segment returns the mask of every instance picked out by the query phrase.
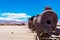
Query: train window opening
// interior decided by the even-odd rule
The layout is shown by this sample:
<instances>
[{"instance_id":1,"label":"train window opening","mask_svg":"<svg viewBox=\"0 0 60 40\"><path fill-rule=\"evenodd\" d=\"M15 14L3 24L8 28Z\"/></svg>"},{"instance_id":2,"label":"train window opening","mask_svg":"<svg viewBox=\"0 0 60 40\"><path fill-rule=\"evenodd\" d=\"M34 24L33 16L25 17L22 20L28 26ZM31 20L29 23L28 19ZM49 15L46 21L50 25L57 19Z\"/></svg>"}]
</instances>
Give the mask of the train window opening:
<instances>
[{"instance_id":1,"label":"train window opening","mask_svg":"<svg viewBox=\"0 0 60 40\"><path fill-rule=\"evenodd\" d=\"M47 24L51 24L51 21L49 20L47 20Z\"/></svg>"}]
</instances>

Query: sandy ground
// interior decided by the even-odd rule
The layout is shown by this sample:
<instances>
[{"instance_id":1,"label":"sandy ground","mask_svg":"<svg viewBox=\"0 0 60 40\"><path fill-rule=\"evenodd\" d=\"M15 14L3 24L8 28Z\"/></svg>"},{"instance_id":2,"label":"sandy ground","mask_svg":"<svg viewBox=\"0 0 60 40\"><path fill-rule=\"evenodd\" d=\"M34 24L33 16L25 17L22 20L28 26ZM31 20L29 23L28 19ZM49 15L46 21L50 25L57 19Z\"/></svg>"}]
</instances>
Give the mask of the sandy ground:
<instances>
[{"instance_id":1,"label":"sandy ground","mask_svg":"<svg viewBox=\"0 0 60 40\"><path fill-rule=\"evenodd\" d=\"M25 26L9 26L5 25L7 26L0 26L0 40L35 40L35 38L36 34L31 32L30 28L29 30L27 25ZM59 26L58 28L60 28Z\"/></svg>"},{"instance_id":2,"label":"sandy ground","mask_svg":"<svg viewBox=\"0 0 60 40\"><path fill-rule=\"evenodd\" d=\"M0 26L0 40L35 40L35 33L33 33L29 30L27 26Z\"/></svg>"}]
</instances>

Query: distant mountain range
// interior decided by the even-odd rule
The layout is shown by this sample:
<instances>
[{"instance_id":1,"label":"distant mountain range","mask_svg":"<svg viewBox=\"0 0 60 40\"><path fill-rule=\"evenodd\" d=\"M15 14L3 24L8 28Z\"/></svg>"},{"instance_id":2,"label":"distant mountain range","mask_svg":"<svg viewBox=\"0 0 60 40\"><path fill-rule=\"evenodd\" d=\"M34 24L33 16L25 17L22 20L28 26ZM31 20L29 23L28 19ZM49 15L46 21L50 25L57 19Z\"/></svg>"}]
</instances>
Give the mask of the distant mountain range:
<instances>
[{"instance_id":1,"label":"distant mountain range","mask_svg":"<svg viewBox=\"0 0 60 40\"><path fill-rule=\"evenodd\" d=\"M60 21L56 24L59 25L60 25Z\"/></svg>"},{"instance_id":2,"label":"distant mountain range","mask_svg":"<svg viewBox=\"0 0 60 40\"><path fill-rule=\"evenodd\" d=\"M28 21L20 21L8 20L0 20L0 24L6 24L4 23L9 24L19 24L23 23L27 24ZM56 24L59 25L60 25L60 21Z\"/></svg>"},{"instance_id":3,"label":"distant mountain range","mask_svg":"<svg viewBox=\"0 0 60 40\"><path fill-rule=\"evenodd\" d=\"M27 21L20 21L8 20L0 20L0 24L5 24L3 23L10 24L18 24L25 23L26 25Z\"/></svg>"}]
</instances>

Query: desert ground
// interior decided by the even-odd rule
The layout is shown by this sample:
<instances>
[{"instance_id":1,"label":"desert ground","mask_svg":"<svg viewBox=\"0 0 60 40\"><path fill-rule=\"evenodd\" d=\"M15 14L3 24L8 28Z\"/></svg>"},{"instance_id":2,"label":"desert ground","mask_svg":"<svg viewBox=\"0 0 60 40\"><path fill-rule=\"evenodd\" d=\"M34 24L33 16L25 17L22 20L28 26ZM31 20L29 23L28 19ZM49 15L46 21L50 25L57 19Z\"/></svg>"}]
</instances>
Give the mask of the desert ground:
<instances>
[{"instance_id":1,"label":"desert ground","mask_svg":"<svg viewBox=\"0 0 60 40\"><path fill-rule=\"evenodd\" d=\"M31 32L31 30L27 28L29 27L27 25L23 26L9 26L7 25L3 26L4 25L0 26L0 40L35 40L35 36L36 34Z\"/></svg>"},{"instance_id":2,"label":"desert ground","mask_svg":"<svg viewBox=\"0 0 60 40\"><path fill-rule=\"evenodd\" d=\"M12 26L8 25L10 26L7 25L3 26L2 24L0 27L0 40L35 40L36 33L32 33L30 29L29 30L27 25L23 26ZM59 27L58 26L58 28L59 28Z\"/></svg>"}]
</instances>

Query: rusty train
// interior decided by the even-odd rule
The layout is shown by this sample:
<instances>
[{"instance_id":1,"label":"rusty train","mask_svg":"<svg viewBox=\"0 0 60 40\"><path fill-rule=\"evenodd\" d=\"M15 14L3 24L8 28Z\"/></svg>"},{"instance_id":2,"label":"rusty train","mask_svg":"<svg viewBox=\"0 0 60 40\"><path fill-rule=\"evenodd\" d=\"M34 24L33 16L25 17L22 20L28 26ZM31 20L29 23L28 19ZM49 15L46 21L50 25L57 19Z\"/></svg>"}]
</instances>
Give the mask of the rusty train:
<instances>
[{"instance_id":1,"label":"rusty train","mask_svg":"<svg viewBox=\"0 0 60 40\"><path fill-rule=\"evenodd\" d=\"M45 40L45 39L48 40L49 39L50 40L51 39L52 40L53 38L52 37L53 34L54 36L59 36L60 35L60 29L56 28L57 27L58 17L57 14L52 10L52 8L49 7L45 7L44 12L41 15L33 16L31 18L29 18L29 20L28 20L28 28L30 28L32 31L35 31L37 35L36 37L36 40ZM58 38L53 40L57 40L57 39L60 40L60 38ZM37 38L38 37L38 38ZM42 38L43 38L43 39ZM47 39L46 38L47 38ZM52 38L52 39L51 38Z\"/></svg>"}]
</instances>

